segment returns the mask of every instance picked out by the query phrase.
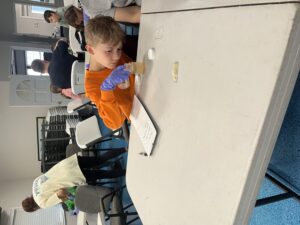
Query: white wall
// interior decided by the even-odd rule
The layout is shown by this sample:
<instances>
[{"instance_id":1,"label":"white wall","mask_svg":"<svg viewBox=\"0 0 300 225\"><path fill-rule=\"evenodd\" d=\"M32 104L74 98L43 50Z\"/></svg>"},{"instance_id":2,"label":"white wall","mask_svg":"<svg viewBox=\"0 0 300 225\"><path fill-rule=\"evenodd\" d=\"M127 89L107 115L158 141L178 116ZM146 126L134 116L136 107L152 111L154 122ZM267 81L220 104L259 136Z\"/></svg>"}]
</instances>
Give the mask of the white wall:
<instances>
[{"instance_id":1,"label":"white wall","mask_svg":"<svg viewBox=\"0 0 300 225\"><path fill-rule=\"evenodd\" d=\"M9 82L3 81L0 84L0 94L1 98L0 105L0 122L1 126L0 145L0 181L21 179L34 177L40 174L40 163L37 159L37 146L36 123L36 117L41 116L45 116L48 109L47 107L9 107Z\"/></svg>"},{"instance_id":2,"label":"white wall","mask_svg":"<svg viewBox=\"0 0 300 225\"><path fill-rule=\"evenodd\" d=\"M13 207L21 207L21 201L26 197L30 195L31 191L31 186L33 181L33 177L32 179L22 179L13 181L1 182L0 183L0 205L3 209L4 211L2 217L3 215L3 221L1 221L1 225L6 225L8 221L9 209Z\"/></svg>"},{"instance_id":3,"label":"white wall","mask_svg":"<svg viewBox=\"0 0 300 225\"><path fill-rule=\"evenodd\" d=\"M21 207L21 204L22 200L31 194L31 188L34 178L30 179L23 179L11 181L4 182L0 182L0 205L3 209L2 220L0 225L8 225L9 219L10 208ZM72 216L68 213L66 213L66 217L67 225L75 225L77 221L76 216Z\"/></svg>"}]
</instances>

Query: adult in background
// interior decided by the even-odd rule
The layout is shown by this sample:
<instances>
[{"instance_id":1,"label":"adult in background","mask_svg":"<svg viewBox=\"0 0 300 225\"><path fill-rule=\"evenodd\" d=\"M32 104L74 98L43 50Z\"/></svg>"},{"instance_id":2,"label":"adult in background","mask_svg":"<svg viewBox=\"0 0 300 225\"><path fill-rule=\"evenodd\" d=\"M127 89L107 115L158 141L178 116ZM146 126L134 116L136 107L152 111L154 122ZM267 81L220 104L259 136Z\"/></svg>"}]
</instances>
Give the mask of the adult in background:
<instances>
[{"instance_id":1,"label":"adult in background","mask_svg":"<svg viewBox=\"0 0 300 225\"><path fill-rule=\"evenodd\" d=\"M71 88L71 70L73 62L78 59L78 58L70 54L69 55L68 49L69 45L66 39L62 38L63 39L58 40L55 46L53 52L52 59L51 61L41 60L37 59L32 61L31 67L34 71L42 73L49 73L51 84L52 84L57 87L65 89L67 88Z\"/></svg>"},{"instance_id":2,"label":"adult in background","mask_svg":"<svg viewBox=\"0 0 300 225\"><path fill-rule=\"evenodd\" d=\"M141 0L80 0L82 7L87 15L91 18L92 18L98 15L107 16L109 16L113 18L117 21L119 22L138 23L140 22L141 7Z\"/></svg>"}]
</instances>

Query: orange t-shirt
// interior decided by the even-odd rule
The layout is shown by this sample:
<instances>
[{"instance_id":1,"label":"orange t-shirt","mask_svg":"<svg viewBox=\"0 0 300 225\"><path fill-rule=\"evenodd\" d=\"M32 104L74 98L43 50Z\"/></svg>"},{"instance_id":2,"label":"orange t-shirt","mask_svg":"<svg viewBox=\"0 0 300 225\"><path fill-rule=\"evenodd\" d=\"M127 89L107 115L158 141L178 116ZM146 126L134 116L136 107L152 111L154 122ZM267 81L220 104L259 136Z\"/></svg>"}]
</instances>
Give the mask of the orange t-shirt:
<instances>
[{"instance_id":1,"label":"orange t-shirt","mask_svg":"<svg viewBox=\"0 0 300 225\"><path fill-rule=\"evenodd\" d=\"M86 70L85 77L85 94L96 106L98 110L100 116L107 127L114 130L120 128L124 122L126 118L128 119L131 112L133 100L134 92L134 76L132 73L129 78L130 83L130 87L126 89L121 89L117 87L113 90L109 91L104 91L100 89L102 82L109 76L113 69L105 69L100 71L94 72ZM119 62L119 66L130 61L128 57L123 54Z\"/></svg>"}]
</instances>

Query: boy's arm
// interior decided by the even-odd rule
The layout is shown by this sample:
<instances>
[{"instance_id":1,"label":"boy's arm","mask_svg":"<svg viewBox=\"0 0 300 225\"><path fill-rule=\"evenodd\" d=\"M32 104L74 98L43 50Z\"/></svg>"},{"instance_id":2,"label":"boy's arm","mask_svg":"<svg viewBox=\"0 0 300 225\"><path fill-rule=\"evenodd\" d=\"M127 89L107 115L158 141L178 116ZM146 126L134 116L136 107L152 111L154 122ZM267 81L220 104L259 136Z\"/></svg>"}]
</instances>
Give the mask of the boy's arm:
<instances>
[{"instance_id":1,"label":"boy's arm","mask_svg":"<svg viewBox=\"0 0 300 225\"><path fill-rule=\"evenodd\" d=\"M115 8L115 12L114 17L115 20L121 22L136 23L140 23L140 21L141 7L137 6L130 6L126 7L120 8Z\"/></svg>"},{"instance_id":2,"label":"boy's arm","mask_svg":"<svg viewBox=\"0 0 300 225\"><path fill-rule=\"evenodd\" d=\"M130 109L131 111L132 102L130 97L132 88L135 86L131 84L129 88L125 89L119 89L117 86L122 83L129 79L130 79L130 71L126 70L124 64L114 69L111 73L102 83L100 87L101 91L101 99L99 107L100 111L99 113L104 122L109 128L114 129L120 128L125 119L129 117Z\"/></svg>"},{"instance_id":3,"label":"boy's arm","mask_svg":"<svg viewBox=\"0 0 300 225\"><path fill-rule=\"evenodd\" d=\"M40 194L37 198L37 204L42 208L46 208L51 207L63 201L58 197L57 193L54 192L51 196L45 196L44 194Z\"/></svg>"},{"instance_id":4,"label":"boy's arm","mask_svg":"<svg viewBox=\"0 0 300 225\"><path fill-rule=\"evenodd\" d=\"M124 122L126 118L125 112L121 109L128 107L131 103L130 102L129 96L123 95L119 102L117 102L114 91L101 91L101 98L98 103L97 105L98 111L99 109L99 114L103 121L105 125L109 128L113 130L120 128ZM129 92L126 90L121 90L127 92Z\"/></svg>"}]
</instances>

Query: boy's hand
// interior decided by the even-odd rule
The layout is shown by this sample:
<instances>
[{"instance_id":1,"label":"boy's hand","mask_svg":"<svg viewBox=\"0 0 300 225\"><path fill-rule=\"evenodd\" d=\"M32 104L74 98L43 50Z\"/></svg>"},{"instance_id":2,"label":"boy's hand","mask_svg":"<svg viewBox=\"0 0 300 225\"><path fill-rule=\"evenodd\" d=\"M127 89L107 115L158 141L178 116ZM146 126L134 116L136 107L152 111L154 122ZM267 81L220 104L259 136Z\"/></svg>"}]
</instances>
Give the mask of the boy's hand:
<instances>
[{"instance_id":1,"label":"boy's hand","mask_svg":"<svg viewBox=\"0 0 300 225\"><path fill-rule=\"evenodd\" d=\"M103 82L101 85L101 90L106 90L104 91L110 90L114 90L117 84L124 83L129 78L130 72L126 70L125 69L124 65L121 66L119 66L115 69L112 72Z\"/></svg>"}]
</instances>

